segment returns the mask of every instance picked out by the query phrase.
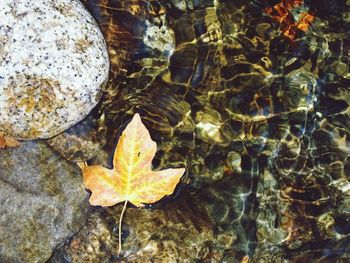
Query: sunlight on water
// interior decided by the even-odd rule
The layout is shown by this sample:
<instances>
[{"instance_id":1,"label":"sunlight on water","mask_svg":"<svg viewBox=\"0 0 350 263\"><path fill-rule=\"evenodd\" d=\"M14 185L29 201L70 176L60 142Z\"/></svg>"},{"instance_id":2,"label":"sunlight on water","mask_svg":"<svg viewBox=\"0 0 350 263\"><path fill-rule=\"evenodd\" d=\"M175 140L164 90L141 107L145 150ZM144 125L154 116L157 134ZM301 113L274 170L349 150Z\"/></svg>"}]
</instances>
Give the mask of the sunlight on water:
<instances>
[{"instance_id":1,"label":"sunlight on water","mask_svg":"<svg viewBox=\"0 0 350 263\"><path fill-rule=\"evenodd\" d=\"M188 172L178 193L178 197L154 206L156 213L168 209L179 211L184 221L199 217L197 238L183 236L177 250L170 248L161 235L149 235L146 239L163 247L155 259L150 256L152 244L146 242L143 262L153 259L166 261L175 250L178 258L211 262L239 262L248 258L253 262L346 262L349 258L350 186L349 182L350 164L349 110L350 96L349 50L350 44L350 1L287 1L162 0L154 1L128 0L119 1L97 0L84 0L85 4L97 20L107 40L112 64L111 79L98 111L100 130L104 130L107 142L104 151L110 155L120 131L135 112L139 112L159 147L153 163L156 169L173 166L186 165ZM90 225L119 213L119 208L113 208L106 215L94 214ZM195 254L183 247L192 242L202 249ZM63 253L73 258L80 254L67 245ZM84 236L95 229L87 227L83 235L76 237L83 243L91 242ZM157 224L146 225L152 233L157 232ZM179 215L172 215L165 220L178 222ZM110 255L114 248L109 242L105 247ZM209 225L209 236L199 234ZM167 234L175 240L179 237L173 233ZM101 255L98 262L108 262ZM130 253L138 250L130 247Z\"/></svg>"}]
</instances>

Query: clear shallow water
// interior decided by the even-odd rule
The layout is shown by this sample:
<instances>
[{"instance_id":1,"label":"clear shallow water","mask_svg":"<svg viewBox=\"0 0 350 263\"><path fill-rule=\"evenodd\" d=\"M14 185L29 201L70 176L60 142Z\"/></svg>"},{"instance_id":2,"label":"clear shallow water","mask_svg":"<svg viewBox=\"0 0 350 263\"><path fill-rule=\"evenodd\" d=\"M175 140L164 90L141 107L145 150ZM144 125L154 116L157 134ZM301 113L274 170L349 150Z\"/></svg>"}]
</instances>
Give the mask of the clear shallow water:
<instances>
[{"instance_id":1,"label":"clear shallow water","mask_svg":"<svg viewBox=\"0 0 350 263\"><path fill-rule=\"evenodd\" d=\"M349 188L349 85L350 3L346 1L185 1L175 0L153 1L87 1L85 4L97 20L109 45L112 68L111 78L107 91L96 113L98 129L106 144L103 151L95 156L91 163L109 162L118 135L134 112L139 112L159 147L154 163L155 168L186 165L187 173L176 194L143 212L132 208L126 217L125 236L126 256L130 262L172 262L174 258L182 262L240 262L248 259L252 262L349 262ZM119 206L111 209L94 211L84 229L56 255L76 263L82 257L91 262L111 262L123 260L116 256L116 236L112 226L120 211ZM141 248L157 245L154 254ZM88 252L88 246L99 247L93 254ZM305 13L312 16L312 21L304 22ZM192 249L191 243L195 244L199 251ZM81 249L73 248L77 241ZM146 228L150 234L141 235Z\"/></svg>"}]
</instances>

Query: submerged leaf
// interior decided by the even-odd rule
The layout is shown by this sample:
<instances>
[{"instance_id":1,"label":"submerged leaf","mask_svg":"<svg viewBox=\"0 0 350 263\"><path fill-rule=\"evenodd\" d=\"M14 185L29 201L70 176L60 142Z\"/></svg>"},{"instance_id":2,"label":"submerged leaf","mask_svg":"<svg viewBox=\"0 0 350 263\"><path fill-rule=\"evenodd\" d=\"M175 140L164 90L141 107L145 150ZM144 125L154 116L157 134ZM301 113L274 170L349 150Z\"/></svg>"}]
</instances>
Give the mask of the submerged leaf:
<instances>
[{"instance_id":1,"label":"submerged leaf","mask_svg":"<svg viewBox=\"0 0 350 263\"><path fill-rule=\"evenodd\" d=\"M265 8L265 12L269 14L275 20L280 23L280 28L283 33L285 37L289 38L292 42L294 40L297 34L297 29L306 32L309 28L314 19L313 15L306 12L301 12L297 21L294 20L292 13L293 9L300 8L304 2L301 0L282 0L281 2L272 7Z\"/></svg>"},{"instance_id":2,"label":"submerged leaf","mask_svg":"<svg viewBox=\"0 0 350 263\"><path fill-rule=\"evenodd\" d=\"M132 120L123 132L119 140L114 156L112 170L106 168L98 165L82 167L85 186L91 190L92 194L90 198L91 205L111 206L124 201L130 202L136 206L140 207L145 203L153 203L159 200L166 195L172 194L181 177L185 173L185 168L169 169L158 171L152 171L151 167L152 161L156 152L156 143L152 140L148 131L141 121L139 114L135 114Z\"/></svg>"}]
</instances>

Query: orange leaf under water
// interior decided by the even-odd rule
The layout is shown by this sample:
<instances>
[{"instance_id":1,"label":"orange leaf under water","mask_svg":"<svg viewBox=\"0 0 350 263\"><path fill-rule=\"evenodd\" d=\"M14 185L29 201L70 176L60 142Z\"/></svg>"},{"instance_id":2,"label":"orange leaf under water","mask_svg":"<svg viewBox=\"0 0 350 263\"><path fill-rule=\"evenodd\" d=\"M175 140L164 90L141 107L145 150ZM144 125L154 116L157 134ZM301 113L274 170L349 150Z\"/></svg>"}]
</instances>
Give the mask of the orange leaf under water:
<instances>
[{"instance_id":1,"label":"orange leaf under water","mask_svg":"<svg viewBox=\"0 0 350 263\"><path fill-rule=\"evenodd\" d=\"M266 8L265 12L269 14L272 18L280 23L280 29L283 33L285 37L289 38L292 42L294 40L297 34L297 30L300 30L306 32L309 28L311 24L314 19L314 16L308 13L304 12L301 13L298 21L294 21L294 19L291 13L293 9L298 7L303 4L303 0L282 0L281 2L272 7Z\"/></svg>"},{"instance_id":2,"label":"orange leaf under water","mask_svg":"<svg viewBox=\"0 0 350 263\"><path fill-rule=\"evenodd\" d=\"M159 200L166 195L172 194L181 177L185 173L185 168L169 169L158 171L152 171L151 166L152 160L156 152L156 143L152 140L148 131L141 121L139 114L135 114L131 122L127 125L120 138L114 155L113 164L114 166L112 170L98 165L82 167L85 187L91 190L92 194L89 201L92 205L111 206L124 201L127 201L139 207L146 203L153 203Z\"/></svg>"}]
</instances>

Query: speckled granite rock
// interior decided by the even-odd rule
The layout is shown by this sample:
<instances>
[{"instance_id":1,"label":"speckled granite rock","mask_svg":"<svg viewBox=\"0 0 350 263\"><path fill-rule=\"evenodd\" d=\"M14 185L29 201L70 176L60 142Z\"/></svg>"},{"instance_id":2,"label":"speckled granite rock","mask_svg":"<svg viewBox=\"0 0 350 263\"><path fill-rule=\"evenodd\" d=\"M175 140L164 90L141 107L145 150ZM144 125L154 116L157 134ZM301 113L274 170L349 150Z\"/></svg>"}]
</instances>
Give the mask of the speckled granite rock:
<instances>
[{"instance_id":1,"label":"speckled granite rock","mask_svg":"<svg viewBox=\"0 0 350 263\"><path fill-rule=\"evenodd\" d=\"M42 142L27 142L18 148L1 150L0 153L0 262L13 263L24 262L28 263L37 262L45 262L50 256L53 250L80 229L85 222L89 209L87 199L88 195L83 186L79 168L69 163L55 154Z\"/></svg>"},{"instance_id":2,"label":"speckled granite rock","mask_svg":"<svg viewBox=\"0 0 350 263\"><path fill-rule=\"evenodd\" d=\"M96 23L92 17L78 0L51 0L47 1L41 0L32 1L26 0L2 0L0 6L0 130L6 134L14 137L26 139L51 137L65 130L85 117L97 103L100 96L101 91L108 79L109 63L106 45L103 37Z\"/></svg>"}]
</instances>

